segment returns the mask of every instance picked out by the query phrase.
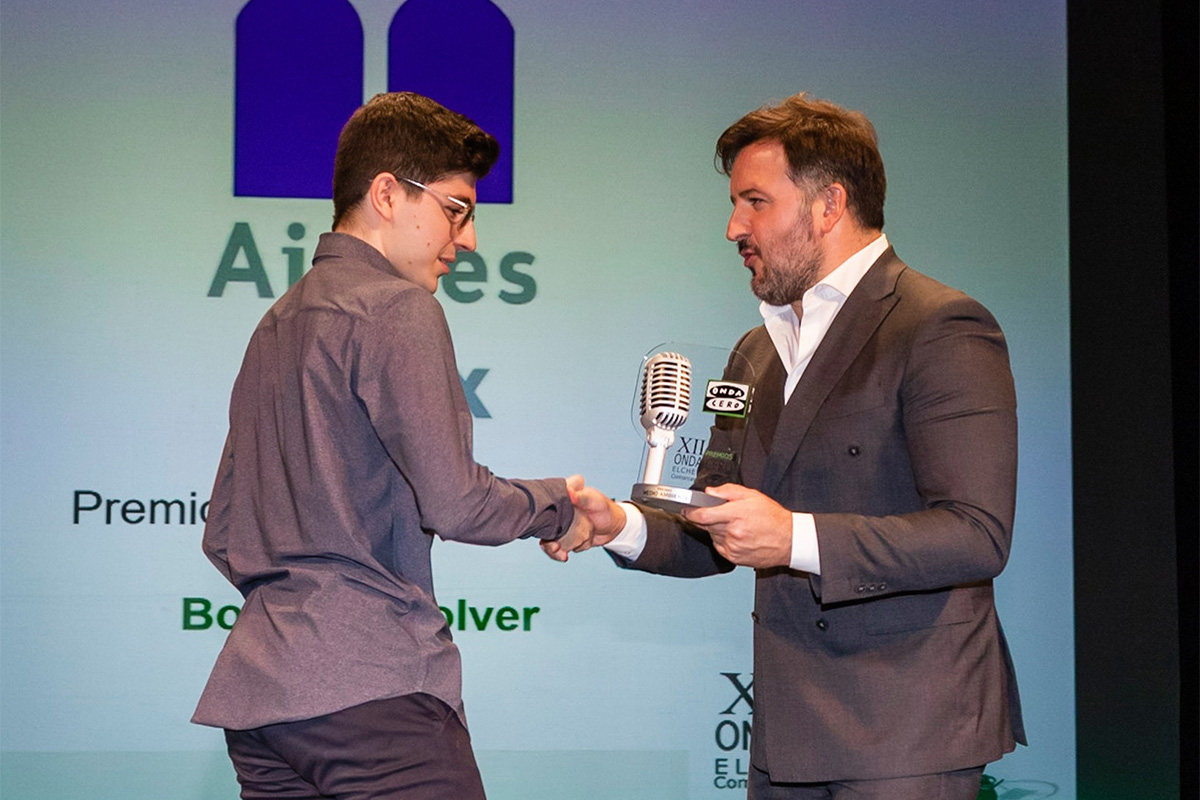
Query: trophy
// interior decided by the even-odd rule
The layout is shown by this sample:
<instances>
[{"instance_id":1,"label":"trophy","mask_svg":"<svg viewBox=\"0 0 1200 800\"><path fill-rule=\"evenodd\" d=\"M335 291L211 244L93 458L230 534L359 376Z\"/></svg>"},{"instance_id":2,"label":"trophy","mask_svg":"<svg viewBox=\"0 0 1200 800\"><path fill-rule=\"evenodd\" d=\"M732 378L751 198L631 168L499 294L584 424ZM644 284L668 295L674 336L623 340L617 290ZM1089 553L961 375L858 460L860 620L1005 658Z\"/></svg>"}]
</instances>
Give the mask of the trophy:
<instances>
[{"instance_id":1,"label":"trophy","mask_svg":"<svg viewBox=\"0 0 1200 800\"><path fill-rule=\"evenodd\" d=\"M692 488L702 462L718 466L721 473L731 475L736 472L738 431L744 431L751 404L752 384L721 379L731 358L740 358L728 350L692 344L667 343L651 351L643 360L633 406L634 426L645 431L644 465L640 481L632 486L631 501L676 513L690 507L720 505L723 500ZM714 448L712 432L723 429L719 453ZM738 374L753 375L750 365L742 361Z\"/></svg>"}]
</instances>

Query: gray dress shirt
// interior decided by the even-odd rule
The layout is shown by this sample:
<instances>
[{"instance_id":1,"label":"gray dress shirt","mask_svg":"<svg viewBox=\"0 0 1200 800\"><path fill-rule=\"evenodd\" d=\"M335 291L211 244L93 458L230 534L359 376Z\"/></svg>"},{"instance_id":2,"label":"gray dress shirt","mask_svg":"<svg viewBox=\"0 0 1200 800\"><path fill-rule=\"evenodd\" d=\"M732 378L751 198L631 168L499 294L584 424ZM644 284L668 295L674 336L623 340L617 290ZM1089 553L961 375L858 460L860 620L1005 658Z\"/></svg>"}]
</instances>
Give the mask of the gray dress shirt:
<instances>
[{"instance_id":1,"label":"gray dress shirt","mask_svg":"<svg viewBox=\"0 0 1200 800\"><path fill-rule=\"evenodd\" d=\"M563 479L505 480L473 461L472 423L442 308L428 291L398 276L382 254L354 236L332 232L321 237L311 270L271 307L254 332L232 392L229 431L218 471L204 535L204 552L245 597L245 603L212 672L192 721L236 730L315 717L372 700L422 691L440 698L462 715L460 658L434 596L430 554L433 537L493 546L526 536L552 540L562 535L574 517Z\"/></svg>"}]
</instances>

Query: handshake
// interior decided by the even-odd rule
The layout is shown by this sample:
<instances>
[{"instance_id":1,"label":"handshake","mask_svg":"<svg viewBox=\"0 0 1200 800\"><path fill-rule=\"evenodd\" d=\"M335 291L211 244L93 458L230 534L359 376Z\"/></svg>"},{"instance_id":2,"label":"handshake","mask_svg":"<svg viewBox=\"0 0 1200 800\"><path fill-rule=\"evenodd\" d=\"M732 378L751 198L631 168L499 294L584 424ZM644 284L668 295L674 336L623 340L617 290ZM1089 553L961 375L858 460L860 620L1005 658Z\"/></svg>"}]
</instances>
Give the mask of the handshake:
<instances>
[{"instance_id":1,"label":"handshake","mask_svg":"<svg viewBox=\"0 0 1200 800\"><path fill-rule=\"evenodd\" d=\"M586 485L581 475L574 475L566 479L568 494L575 509L574 519L567 532L555 541L542 540L541 546L548 556L557 561L566 562L570 552L580 552L609 543L624 528L626 521L624 509L594 487Z\"/></svg>"},{"instance_id":2,"label":"handshake","mask_svg":"<svg viewBox=\"0 0 1200 800\"><path fill-rule=\"evenodd\" d=\"M737 484L729 483L706 489L706 493L726 501L718 506L689 508L681 514L685 523L705 536L720 556L736 565L760 568L791 566L793 535L793 514L776 501L757 491ZM627 526L625 509L593 487L587 486L581 476L575 475L566 479L568 493L576 512L569 530L558 540L541 542L541 548L554 560L565 562L571 552L580 552L610 543Z\"/></svg>"}]
</instances>

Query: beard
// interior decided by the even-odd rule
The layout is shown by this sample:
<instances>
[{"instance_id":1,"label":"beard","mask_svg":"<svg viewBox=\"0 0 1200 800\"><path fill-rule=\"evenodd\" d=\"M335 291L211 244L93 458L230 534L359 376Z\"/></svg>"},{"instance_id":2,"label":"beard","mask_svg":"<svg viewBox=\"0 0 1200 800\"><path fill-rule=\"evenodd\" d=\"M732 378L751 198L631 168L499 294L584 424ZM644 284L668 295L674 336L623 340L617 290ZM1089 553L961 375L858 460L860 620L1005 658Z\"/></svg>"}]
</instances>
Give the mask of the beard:
<instances>
[{"instance_id":1,"label":"beard","mask_svg":"<svg viewBox=\"0 0 1200 800\"><path fill-rule=\"evenodd\" d=\"M812 221L807 215L802 215L786 237L767 253L758 250L760 265L751 278L751 288L755 296L769 304L779 306L791 304L801 299L805 292L817 283L821 265L821 254L816 245Z\"/></svg>"}]
</instances>

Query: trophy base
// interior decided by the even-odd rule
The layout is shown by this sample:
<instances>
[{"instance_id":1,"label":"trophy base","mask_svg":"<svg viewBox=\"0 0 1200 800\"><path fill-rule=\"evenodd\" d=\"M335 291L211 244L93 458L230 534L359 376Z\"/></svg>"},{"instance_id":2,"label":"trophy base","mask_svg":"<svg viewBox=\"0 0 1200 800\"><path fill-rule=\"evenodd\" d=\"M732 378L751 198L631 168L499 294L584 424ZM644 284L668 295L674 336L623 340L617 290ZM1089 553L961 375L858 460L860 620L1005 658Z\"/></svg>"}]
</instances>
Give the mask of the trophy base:
<instances>
[{"instance_id":1,"label":"trophy base","mask_svg":"<svg viewBox=\"0 0 1200 800\"><path fill-rule=\"evenodd\" d=\"M699 491L657 484L636 483L632 488L631 501L673 513L680 513L687 508L708 507L724 504L725 500Z\"/></svg>"}]
</instances>

